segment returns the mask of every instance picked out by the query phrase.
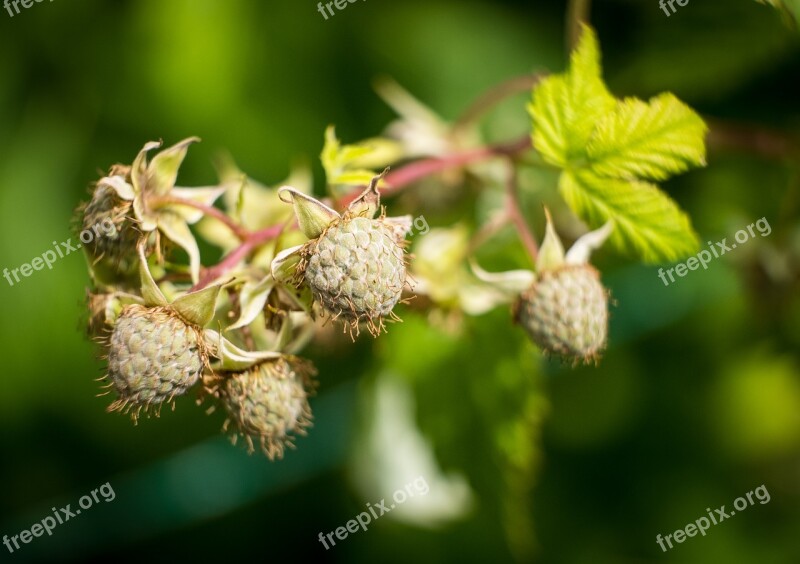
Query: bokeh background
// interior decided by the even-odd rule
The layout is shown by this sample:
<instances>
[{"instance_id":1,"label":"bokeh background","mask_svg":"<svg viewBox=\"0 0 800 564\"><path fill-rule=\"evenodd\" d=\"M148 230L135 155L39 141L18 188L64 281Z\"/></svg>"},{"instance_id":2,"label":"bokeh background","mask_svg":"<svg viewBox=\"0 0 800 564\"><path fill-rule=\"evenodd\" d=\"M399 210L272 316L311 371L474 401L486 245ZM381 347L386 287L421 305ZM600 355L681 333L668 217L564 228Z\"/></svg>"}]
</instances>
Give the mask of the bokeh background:
<instances>
[{"instance_id":1,"label":"bokeh background","mask_svg":"<svg viewBox=\"0 0 800 564\"><path fill-rule=\"evenodd\" d=\"M273 463L230 446L220 432L221 414L207 415L185 397L176 410L134 426L123 416L103 412L108 399L95 397L103 365L80 329L87 276L83 255L72 254L12 287L0 279L0 534L13 535L108 481L117 495L11 554L0 546L1 561L247 560L360 562L733 563L800 563L800 334L800 184L795 136L800 132L799 38L774 11L751 0L693 1L668 18L655 2L598 0L590 12L603 49L605 75L614 94L646 97L668 89L710 119L708 167L673 179L664 187L689 213L702 240L717 241L764 216L773 231L665 288L653 268L603 249L594 258L615 298L609 350L600 366L575 369L545 360L510 322L507 308L442 327L418 307L403 310L404 322L376 341L319 339L306 351L321 371L313 429L283 461ZM115 162L130 162L145 141L200 136L180 173L183 186L215 183L212 160L225 148L250 175L269 184L281 181L296 162L310 162L319 191L324 178L317 158L328 123L348 142L376 135L395 116L371 88L376 77L391 76L447 120L454 120L481 92L511 77L565 67L565 2L452 0L358 1L325 21L312 1L180 0L38 2L13 18L0 11L0 268L15 268L71 236L71 214L93 180ZM432 227L475 226L495 201L467 183L459 197L417 210L414 197L393 203L397 212L424 213ZM420 475L431 490L326 551L318 539ZM771 502L754 506L664 554L654 541L764 483ZM487 139L512 139L529 130L524 95L510 98L482 122ZM537 233L541 233L540 201L558 206L553 175L527 170L525 207ZM511 230L495 237L481 253L486 267L530 267Z\"/></svg>"}]
</instances>

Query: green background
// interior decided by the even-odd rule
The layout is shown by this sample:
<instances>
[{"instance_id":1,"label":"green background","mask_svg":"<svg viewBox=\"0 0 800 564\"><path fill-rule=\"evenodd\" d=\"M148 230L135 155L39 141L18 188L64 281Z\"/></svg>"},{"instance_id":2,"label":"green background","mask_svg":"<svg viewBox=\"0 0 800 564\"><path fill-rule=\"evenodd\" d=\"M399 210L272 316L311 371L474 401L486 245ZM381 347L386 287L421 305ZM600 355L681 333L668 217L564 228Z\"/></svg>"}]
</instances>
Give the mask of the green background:
<instances>
[{"instance_id":1,"label":"green background","mask_svg":"<svg viewBox=\"0 0 800 564\"><path fill-rule=\"evenodd\" d=\"M777 155L768 138L743 134L732 141L756 139L758 151L737 150L730 139L711 138L708 167L668 182L664 187L689 213L702 240L716 241L765 216L773 231L665 288L652 268L604 250L593 257L613 295L610 348L599 367L573 369L542 359L502 308L465 322L455 337L428 323L419 307L401 312L406 321L381 338L314 343L307 352L321 371L313 429L283 461L273 463L228 445L220 432L221 414L206 415L186 398L172 411L134 426L124 416L105 414L106 398L95 398L103 365L81 331L88 278L83 257L75 253L13 286L0 279L0 534L12 535L108 481L117 495L12 554L0 548L0 561L223 559L294 561L633 563L790 563L800 561L800 299L800 190L797 153ZM311 161L319 190L324 179L317 157L329 122L348 143L375 135L395 116L370 87L377 76L390 75L446 119L453 120L482 92L503 80L538 70L560 71L565 65L564 2L429 0L355 2L326 22L310 0L274 2L194 0L68 1L40 2L12 17L0 10L0 268L16 268L71 236L71 214L93 180L115 162L130 162L145 141L200 136L180 173L182 186L214 183L212 160L224 147L251 176L270 184L281 181L296 161ZM591 14L604 54L604 72L614 94L647 97L668 89L712 121L776 130L782 137L800 133L798 39L776 12L751 0L693 1L668 18L652 1L596 1ZM443 473L463 476L472 491L469 510L436 526L404 523L387 516L325 552L316 535L332 531L404 483L369 489L363 481L380 481L381 467L365 455L379 382L392 382L413 392L416 423L430 442ZM764 483L772 501L758 504L664 554L654 541ZM432 226L474 225L491 202L470 186L448 207L413 209L413 198L397 202L392 211L424 214ZM490 139L513 139L530 129L522 94L504 104L484 121ZM481 257L487 268L529 267L511 230L492 241ZM524 206L540 235L540 201L557 202L554 176L529 170Z\"/></svg>"}]
</instances>

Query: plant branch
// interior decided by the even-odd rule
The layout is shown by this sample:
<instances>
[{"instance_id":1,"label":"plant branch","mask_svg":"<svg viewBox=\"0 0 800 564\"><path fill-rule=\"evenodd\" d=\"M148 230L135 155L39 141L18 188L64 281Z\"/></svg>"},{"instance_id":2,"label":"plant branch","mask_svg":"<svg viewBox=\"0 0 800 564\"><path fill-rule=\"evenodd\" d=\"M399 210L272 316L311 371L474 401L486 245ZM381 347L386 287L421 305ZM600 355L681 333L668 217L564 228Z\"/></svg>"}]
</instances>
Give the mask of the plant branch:
<instances>
[{"instance_id":1,"label":"plant branch","mask_svg":"<svg viewBox=\"0 0 800 564\"><path fill-rule=\"evenodd\" d=\"M227 255L217 264L204 270L200 280L189 292L198 291L206 287L215 280L223 276L249 255L255 248L264 243L279 236L284 229L284 225L277 225L253 232L236 248Z\"/></svg>"},{"instance_id":2,"label":"plant branch","mask_svg":"<svg viewBox=\"0 0 800 564\"><path fill-rule=\"evenodd\" d=\"M545 73L534 73L536 74L525 75L506 80L487 91L468 107L456 121L453 127L454 134L464 129L476 121L487 112L493 108L499 103L511 96L519 93L529 91L537 85L545 75Z\"/></svg>"},{"instance_id":3,"label":"plant branch","mask_svg":"<svg viewBox=\"0 0 800 564\"><path fill-rule=\"evenodd\" d=\"M798 156L800 152L800 142L780 132L750 125L726 123L712 119L706 118L710 130L708 136L708 147L714 150L732 150L752 153L770 159L781 160Z\"/></svg>"},{"instance_id":4,"label":"plant branch","mask_svg":"<svg viewBox=\"0 0 800 564\"><path fill-rule=\"evenodd\" d=\"M581 23L588 23L590 18L591 0L569 0L566 19L566 47L568 56L575 48L580 38L581 32Z\"/></svg>"},{"instance_id":5,"label":"plant branch","mask_svg":"<svg viewBox=\"0 0 800 564\"><path fill-rule=\"evenodd\" d=\"M471 238L468 247L468 252L471 256L488 240L508 226L508 224L511 219L507 209L502 209L492 216L487 222L483 224Z\"/></svg>"},{"instance_id":6,"label":"plant branch","mask_svg":"<svg viewBox=\"0 0 800 564\"><path fill-rule=\"evenodd\" d=\"M531 231L523 214L518 192L517 173L513 160L509 159L508 164L508 175L506 183L507 205L507 212L509 217L516 228L523 244L535 264L539 250L538 244L535 237Z\"/></svg>"},{"instance_id":7,"label":"plant branch","mask_svg":"<svg viewBox=\"0 0 800 564\"><path fill-rule=\"evenodd\" d=\"M444 157L419 160L402 166L396 170L387 174L386 179L388 186L381 191L381 195L391 195L400 191L412 183L435 173L486 160L496 157L514 157L532 148L532 142L530 136L526 136L513 142L491 145L468 150ZM363 187L359 187L339 201L344 208L363 191Z\"/></svg>"},{"instance_id":8,"label":"plant branch","mask_svg":"<svg viewBox=\"0 0 800 564\"><path fill-rule=\"evenodd\" d=\"M241 241L247 240L250 234L247 230L236 222L228 215L218 208L190 200L172 196L165 196L152 199L151 204L155 207L160 207L171 204L191 207L200 211L205 215L213 218L219 221L229 228L234 235Z\"/></svg>"}]
</instances>

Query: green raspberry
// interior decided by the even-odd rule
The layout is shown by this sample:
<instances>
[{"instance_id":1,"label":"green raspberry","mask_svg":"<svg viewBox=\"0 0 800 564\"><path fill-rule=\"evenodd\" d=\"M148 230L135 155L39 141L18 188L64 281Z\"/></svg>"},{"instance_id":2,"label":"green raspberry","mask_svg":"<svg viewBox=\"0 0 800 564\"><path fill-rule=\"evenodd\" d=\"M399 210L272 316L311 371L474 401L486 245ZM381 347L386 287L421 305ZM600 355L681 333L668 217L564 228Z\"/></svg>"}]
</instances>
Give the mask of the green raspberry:
<instances>
[{"instance_id":1,"label":"green raspberry","mask_svg":"<svg viewBox=\"0 0 800 564\"><path fill-rule=\"evenodd\" d=\"M357 328L358 321L366 321L372 333L377 334L383 327L383 317L393 316L392 310L401 298L406 279L406 268L403 249L394 231L380 219L347 216L330 225L318 239L309 242L303 253L302 273L315 298L328 313L349 323L351 328Z\"/></svg>"},{"instance_id":2,"label":"green raspberry","mask_svg":"<svg viewBox=\"0 0 800 564\"><path fill-rule=\"evenodd\" d=\"M596 361L606 346L608 319L608 293L599 280L599 273L591 265L561 266L555 270L543 270L531 287L521 295L515 307L515 318L527 331L534 342L547 354L554 354L574 363L588 363Z\"/></svg>"},{"instance_id":3,"label":"green raspberry","mask_svg":"<svg viewBox=\"0 0 800 564\"><path fill-rule=\"evenodd\" d=\"M152 407L159 409L164 402L171 403L175 397L185 394L199 379L207 362L207 352L201 329L185 322L169 307L147 307L135 304L124 307L108 341L108 374L109 386L114 388L119 398L109 406L109 410L131 412L135 421L143 408L147 412Z\"/></svg>"},{"instance_id":4,"label":"green raspberry","mask_svg":"<svg viewBox=\"0 0 800 564\"><path fill-rule=\"evenodd\" d=\"M306 435L305 429L310 426L312 417L308 399L307 388L313 388L312 376L316 372L310 363L296 357L285 356L277 359L263 362L244 372L233 374L222 384L221 397L229 416L224 429L234 424L235 434L231 437L234 445L239 434L246 439L249 453L254 452L256 442L270 459L282 458L286 446L293 448L294 435Z\"/></svg>"}]
</instances>

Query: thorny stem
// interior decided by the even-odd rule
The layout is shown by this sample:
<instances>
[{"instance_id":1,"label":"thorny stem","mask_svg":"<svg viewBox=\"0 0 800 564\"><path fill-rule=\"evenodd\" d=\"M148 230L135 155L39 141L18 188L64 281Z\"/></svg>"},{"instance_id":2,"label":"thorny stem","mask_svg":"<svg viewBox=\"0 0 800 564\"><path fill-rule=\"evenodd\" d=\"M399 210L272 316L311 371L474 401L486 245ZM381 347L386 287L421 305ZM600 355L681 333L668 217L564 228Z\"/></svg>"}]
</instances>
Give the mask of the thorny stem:
<instances>
[{"instance_id":1,"label":"thorny stem","mask_svg":"<svg viewBox=\"0 0 800 564\"><path fill-rule=\"evenodd\" d=\"M508 175L506 183L507 205L507 212L509 217L515 226L522 242L528 253L534 262L537 260L539 249L536 239L531 231L523 214L518 192L517 173L513 160L508 159Z\"/></svg>"}]
</instances>

